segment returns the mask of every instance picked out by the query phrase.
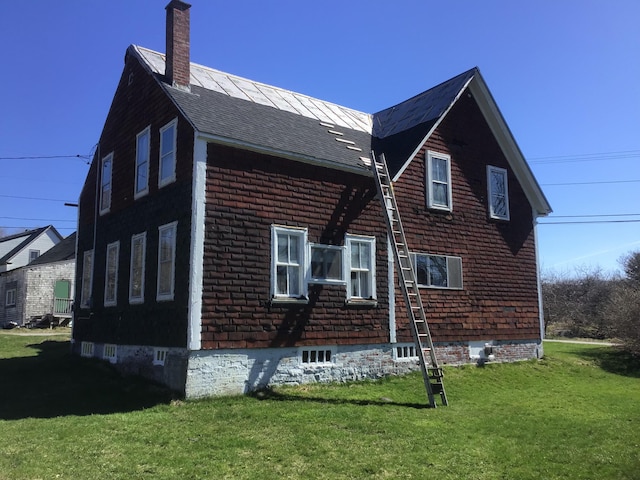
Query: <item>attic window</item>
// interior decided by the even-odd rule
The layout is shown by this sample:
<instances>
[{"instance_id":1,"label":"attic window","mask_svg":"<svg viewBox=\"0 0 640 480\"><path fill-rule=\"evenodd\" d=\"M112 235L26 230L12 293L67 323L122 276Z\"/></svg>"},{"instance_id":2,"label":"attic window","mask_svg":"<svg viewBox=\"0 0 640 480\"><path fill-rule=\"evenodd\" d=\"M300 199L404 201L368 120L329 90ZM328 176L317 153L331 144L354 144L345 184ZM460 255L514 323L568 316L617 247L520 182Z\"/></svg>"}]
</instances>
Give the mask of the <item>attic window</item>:
<instances>
[{"instance_id":1,"label":"attic window","mask_svg":"<svg viewBox=\"0 0 640 480\"><path fill-rule=\"evenodd\" d=\"M450 211L452 210L451 166L450 157L451 156L430 151L427 153L426 164L427 207L431 209Z\"/></svg>"},{"instance_id":2,"label":"attic window","mask_svg":"<svg viewBox=\"0 0 640 480\"><path fill-rule=\"evenodd\" d=\"M491 166L487 166L487 178L489 205L489 215L491 219L506 220L510 219L509 211L508 187L507 178L507 170L502 168Z\"/></svg>"}]
</instances>

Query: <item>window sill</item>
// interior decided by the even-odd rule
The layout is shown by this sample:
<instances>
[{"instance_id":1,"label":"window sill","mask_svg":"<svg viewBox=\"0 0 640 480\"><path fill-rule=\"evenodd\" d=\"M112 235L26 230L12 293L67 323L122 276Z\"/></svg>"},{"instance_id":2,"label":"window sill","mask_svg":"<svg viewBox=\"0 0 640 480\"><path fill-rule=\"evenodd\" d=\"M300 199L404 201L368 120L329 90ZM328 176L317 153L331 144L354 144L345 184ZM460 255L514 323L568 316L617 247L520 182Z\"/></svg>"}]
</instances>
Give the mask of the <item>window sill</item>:
<instances>
[{"instance_id":1,"label":"window sill","mask_svg":"<svg viewBox=\"0 0 640 480\"><path fill-rule=\"evenodd\" d=\"M270 300L271 305L281 306L296 305L307 305L309 301L307 297L297 298L279 297L275 297Z\"/></svg>"},{"instance_id":2,"label":"window sill","mask_svg":"<svg viewBox=\"0 0 640 480\"><path fill-rule=\"evenodd\" d=\"M347 306L366 307L377 307L378 303L377 300L373 299L355 299L351 298L353 299L348 299L345 301L345 305Z\"/></svg>"}]
</instances>

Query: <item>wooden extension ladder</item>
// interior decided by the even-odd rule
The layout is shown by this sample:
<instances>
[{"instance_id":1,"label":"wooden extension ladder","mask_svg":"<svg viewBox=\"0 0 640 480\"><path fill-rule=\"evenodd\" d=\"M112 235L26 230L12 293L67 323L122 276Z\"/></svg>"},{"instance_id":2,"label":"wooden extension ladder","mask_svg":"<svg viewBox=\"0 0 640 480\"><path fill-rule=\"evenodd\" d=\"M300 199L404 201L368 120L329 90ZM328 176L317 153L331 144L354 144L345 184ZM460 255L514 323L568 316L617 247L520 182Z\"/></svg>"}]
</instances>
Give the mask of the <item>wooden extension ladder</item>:
<instances>
[{"instance_id":1,"label":"wooden extension ladder","mask_svg":"<svg viewBox=\"0 0 640 480\"><path fill-rule=\"evenodd\" d=\"M436 408L435 396L439 394L443 406L448 405L446 394L443 382L443 370L438 364L423 305L418 288L417 279L408 247L386 162L383 154L377 160L374 152L372 152L371 168L376 182L379 197L381 201L388 232L393 247L395 262L398 269L401 287L406 304L415 345L428 397L430 407Z\"/></svg>"}]
</instances>

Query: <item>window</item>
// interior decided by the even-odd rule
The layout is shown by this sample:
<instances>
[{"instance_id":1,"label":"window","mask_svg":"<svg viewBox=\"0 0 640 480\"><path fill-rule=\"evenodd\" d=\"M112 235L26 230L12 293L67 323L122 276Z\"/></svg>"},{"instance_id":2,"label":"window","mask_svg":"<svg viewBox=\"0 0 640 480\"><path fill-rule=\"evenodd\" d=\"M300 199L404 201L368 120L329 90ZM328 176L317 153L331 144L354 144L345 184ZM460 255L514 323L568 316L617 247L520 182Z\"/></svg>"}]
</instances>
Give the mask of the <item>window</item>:
<instances>
[{"instance_id":1,"label":"window","mask_svg":"<svg viewBox=\"0 0 640 480\"><path fill-rule=\"evenodd\" d=\"M90 307L92 290L93 269L92 265L93 261L93 250L84 252L83 259L82 284L81 287L81 307L86 308Z\"/></svg>"},{"instance_id":2,"label":"window","mask_svg":"<svg viewBox=\"0 0 640 480\"><path fill-rule=\"evenodd\" d=\"M39 257L40 255L40 250L29 250L29 263L33 261Z\"/></svg>"},{"instance_id":3,"label":"window","mask_svg":"<svg viewBox=\"0 0 640 480\"><path fill-rule=\"evenodd\" d=\"M103 354L103 359L107 360L111 363L113 364L117 363L117 345L113 344L106 344L104 345Z\"/></svg>"},{"instance_id":4,"label":"window","mask_svg":"<svg viewBox=\"0 0 640 480\"><path fill-rule=\"evenodd\" d=\"M129 303L140 303L144 302L145 261L146 245L146 233L142 233L133 236L131 242L130 280L129 291Z\"/></svg>"},{"instance_id":5,"label":"window","mask_svg":"<svg viewBox=\"0 0 640 480\"><path fill-rule=\"evenodd\" d=\"M350 235L347 236L345 241L349 259L348 272L347 300L370 299L376 299L375 286L375 238Z\"/></svg>"},{"instance_id":6,"label":"window","mask_svg":"<svg viewBox=\"0 0 640 480\"><path fill-rule=\"evenodd\" d=\"M102 159L100 191L100 214L107 213L110 209L111 204L112 182L113 152Z\"/></svg>"},{"instance_id":7,"label":"window","mask_svg":"<svg viewBox=\"0 0 640 480\"><path fill-rule=\"evenodd\" d=\"M310 283L344 283L343 276L343 269L342 260L344 247L316 244L310 244Z\"/></svg>"},{"instance_id":8,"label":"window","mask_svg":"<svg viewBox=\"0 0 640 480\"><path fill-rule=\"evenodd\" d=\"M168 349L164 348L155 348L154 351L153 361L152 364L155 365L164 366L166 359L168 351Z\"/></svg>"},{"instance_id":9,"label":"window","mask_svg":"<svg viewBox=\"0 0 640 480\"><path fill-rule=\"evenodd\" d=\"M414 268L416 273L418 286L422 287L462 289L462 259L459 257L436 255L422 254L413 254Z\"/></svg>"},{"instance_id":10,"label":"window","mask_svg":"<svg viewBox=\"0 0 640 480\"><path fill-rule=\"evenodd\" d=\"M334 349L330 348L323 347L319 348L313 348L305 347L300 350L300 362L305 365L329 365L333 363Z\"/></svg>"},{"instance_id":11,"label":"window","mask_svg":"<svg viewBox=\"0 0 640 480\"><path fill-rule=\"evenodd\" d=\"M117 304L117 283L119 254L119 242L108 244L106 254L105 281L104 304L106 306L113 306Z\"/></svg>"},{"instance_id":12,"label":"window","mask_svg":"<svg viewBox=\"0 0 640 480\"><path fill-rule=\"evenodd\" d=\"M84 357L93 357L94 353L94 343L92 342L87 342L83 341L82 343L81 341L81 356Z\"/></svg>"},{"instance_id":13,"label":"window","mask_svg":"<svg viewBox=\"0 0 640 480\"><path fill-rule=\"evenodd\" d=\"M415 344L403 344L401 345L397 345L394 350L395 356L395 360L404 361L415 360L419 357L417 357Z\"/></svg>"},{"instance_id":14,"label":"window","mask_svg":"<svg viewBox=\"0 0 640 480\"><path fill-rule=\"evenodd\" d=\"M159 227L158 266L157 291L157 300L173 300L174 296L174 281L175 257L177 222L176 222Z\"/></svg>"},{"instance_id":15,"label":"window","mask_svg":"<svg viewBox=\"0 0 640 480\"><path fill-rule=\"evenodd\" d=\"M8 288L6 289L5 298L5 306L8 307L15 307L16 305L16 289L15 287L13 288Z\"/></svg>"},{"instance_id":16,"label":"window","mask_svg":"<svg viewBox=\"0 0 640 480\"><path fill-rule=\"evenodd\" d=\"M427 154L426 177L427 193L427 208L434 209L452 211L452 205L451 179L450 162L450 156L429 151Z\"/></svg>"},{"instance_id":17,"label":"window","mask_svg":"<svg viewBox=\"0 0 640 480\"><path fill-rule=\"evenodd\" d=\"M509 208L508 193L507 170L502 168L491 166L487 166L487 178L489 205L489 214L490 218L504 220L509 220Z\"/></svg>"},{"instance_id":18,"label":"window","mask_svg":"<svg viewBox=\"0 0 640 480\"><path fill-rule=\"evenodd\" d=\"M138 198L148 193L148 178L149 170L150 148L150 127L147 127L146 129L137 135L136 144L136 162L135 177L134 198Z\"/></svg>"},{"instance_id":19,"label":"window","mask_svg":"<svg viewBox=\"0 0 640 480\"><path fill-rule=\"evenodd\" d=\"M281 299L306 297L306 289L304 278L306 230L272 226L272 297Z\"/></svg>"},{"instance_id":20,"label":"window","mask_svg":"<svg viewBox=\"0 0 640 480\"><path fill-rule=\"evenodd\" d=\"M177 120L174 120L160 129L160 148L159 171L158 187L162 187L176 180L175 170L176 162L176 144Z\"/></svg>"}]
</instances>

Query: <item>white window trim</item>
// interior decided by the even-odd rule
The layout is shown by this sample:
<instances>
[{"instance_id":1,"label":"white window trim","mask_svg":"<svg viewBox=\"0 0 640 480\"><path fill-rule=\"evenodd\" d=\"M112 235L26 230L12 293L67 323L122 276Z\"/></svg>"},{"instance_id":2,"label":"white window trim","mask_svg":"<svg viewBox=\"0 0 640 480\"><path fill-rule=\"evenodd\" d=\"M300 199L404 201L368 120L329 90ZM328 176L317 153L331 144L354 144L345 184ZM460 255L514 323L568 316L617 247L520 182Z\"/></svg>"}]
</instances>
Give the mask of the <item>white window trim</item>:
<instances>
[{"instance_id":1,"label":"white window trim","mask_svg":"<svg viewBox=\"0 0 640 480\"><path fill-rule=\"evenodd\" d=\"M81 308L89 308L90 306L93 288L93 267L94 259L93 250L89 250L84 252L83 257L83 267L81 281L81 302L80 304ZM91 264L89 269L87 269L87 259L90 258L90 262ZM86 290L85 289L85 282L88 277L88 284ZM85 290L89 295L85 298ZM89 270L88 276L87 278L87 270Z\"/></svg>"},{"instance_id":2,"label":"white window trim","mask_svg":"<svg viewBox=\"0 0 640 480\"><path fill-rule=\"evenodd\" d=\"M419 252L411 252L411 258L416 276L417 281L417 271L416 256L440 257L446 259L447 273L447 286L429 285L419 283L416 285L420 288L455 290L464 290L462 257L455 256L434 254ZM459 262L460 268L460 286L449 286L454 282L452 281L450 263L454 261Z\"/></svg>"},{"instance_id":3,"label":"white window trim","mask_svg":"<svg viewBox=\"0 0 640 480\"><path fill-rule=\"evenodd\" d=\"M315 243L309 243L307 255L308 255L308 277L307 282L310 284L323 284L346 285L344 264L345 260L345 253L346 249L345 246L341 246ZM341 264L340 279L334 279L318 277L313 277L311 265L313 256L312 251L313 248L320 248L337 251L341 256Z\"/></svg>"},{"instance_id":4,"label":"white window trim","mask_svg":"<svg viewBox=\"0 0 640 480\"><path fill-rule=\"evenodd\" d=\"M134 188L134 199L137 199L148 194L149 190L150 157L150 144L151 142L150 125L136 136L136 161L135 165ZM139 139L145 135L147 136L147 146L145 154L147 170L146 181L144 188L138 191L138 181L140 153L139 148Z\"/></svg>"},{"instance_id":5,"label":"white window trim","mask_svg":"<svg viewBox=\"0 0 640 480\"><path fill-rule=\"evenodd\" d=\"M108 361L113 364L117 364L117 345L113 344L104 344L103 349L103 359Z\"/></svg>"},{"instance_id":6,"label":"white window trim","mask_svg":"<svg viewBox=\"0 0 640 480\"><path fill-rule=\"evenodd\" d=\"M337 346L329 346L315 347L305 346L299 348L298 355L298 360L300 365L308 368L311 367L325 367L335 365L335 358L337 350ZM328 361L326 360L327 356L330 357ZM322 357L322 361L318 360Z\"/></svg>"},{"instance_id":7,"label":"white window trim","mask_svg":"<svg viewBox=\"0 0 640 480\"><path fill-rule=\"evenodd\" d=\"M107 214L110 210L113 193L113 159L114 155L112 151L111 153L104 157L102 159L100 166L100 180L99 211L100 215ZM107 162L110 162L111 167L109 173L109 178L107 183L105 183L105 178L103 178L104 172L104 167ZM104 196L105 192L105 185L108 185L109 195L108 201L108 205L104 206L103 205Z\"/></svg>"},{"instance_id":8,"label":"white window trim","mask_svg":"<svg viewBox=\"0 0 640 480\"><path fill-rule=\"evenodd\" d=\"M132 236L131 241L130 267L129 284L129 304L139 304L144 303L145 280L146 254L146 231ZM141 274L140 284L141 288L141 295L138 297L134 297L132 293L133 287L133 279L134 271L133 273L134 244L139 238L142 242L142 251Z\"/></svg>"},{"instance_id":9,"label":"white window trim","mask_svg":"<svg viewBox=\"0 0 640 480\"><path fill-rule=\"evenodd\" d=\"M40 250L34 249L30 249L29 252L29 263L33 261L39 257L40 255Z\"/></svg>"},{"instance_id":10,"label":"white window trim","mask_svg":"<svg viewBox=\"0 0 640 480\"><path fill-rule=\"evenodd\" d=\"M345 276L347 288L346 294L347 302L373 302L377 301L376 284L377 286L376 275L376 248L375 237L347 234L345 237L345 248L346 248L344 265L345 267ZM354 242L361 242L370 243L370 256L371 274L370 283L371 297L367 298L362 297L352 296L351 291L351 244Z\"/></svg>"},{"instance_id":11,"label":"white window trim","mask_svg":"<svg viewBox=\"0 0 640 480\"><path fill-rule=\"evenodd\" d=\"M426 156L427 158L425 172L425 181L426 187L427 207L430 209L446 211L453 211L452 198L451 160L450 155L429 151L428 151ZM432 175L432 163L434 158L446 160L447 164L447 177L448 185L447 183L448 205L435 204L433 197L433 185L431 177Z\"/></svg>"},{"instance_id":12,"label":"white window trim","mask_svg":"<svg viewBox=\"0 0 640 480\"><path fill-rule=\"evenodd\" d=\"M509 195L508 188L508 171L503 168L487 165L487 189L489 216L493 219L509 221L510 217ZM492 173L500 173L504 178L504 185L505 189L504 193L505 197L506 213L505 215L496 214L494 211L493 196L492 184L491 179Z\"/></svg>"},{"instance_id":13,"label":"white window trim","mask_svg":"<svg viewBox=\"0 0 640 480\"><path fill-rule=\"evenodd\" d=\"M104 297L104 306L116 306L117 304L118 283L119 263L119 250L120 242L116 241L107 245L105 259L105 274ZM115 249L115 278L113 295L113 299L108 299L109 273L109 262L110 252Z\"/></svg>"},{"instance_id":14,"label":"white window trim","mask_svg":"<svg viewBox=\"0 0 640 480\"><path fill-rule=\"evenodd\" d=\"M178 222L174 220L174 222L160 226L158 231L157 279L156 298L157 301L170 301L174 300L175 284L175 263L177 239L177 226ZM160 293L160 281L161 277L160 273L161 265L161 239L163 232L168 231L169 230L173 230L172 238L173 238L171 265L171 276L170 293Z\"/></svg>"},{"instance_id":15,"label":"white window trim","mask_svg":"<svg viewBox=\"0 0 640 480\"><path fill-rule=\"evenodd\" d=\"M418 357L415 344L413 343L400 343L393 345L393 357L394 361L399 362L409 362L418 360Z\"/></svg>"},{"instance_id":16,"label":"white window trim","mask_svg":"<svg viewBox=\"0 0 640 480\"><path fill-rule=\"evenodd\" d=\"M89 358L94 356L94 344L95 343L91 342L82 341L81 344L81 356Z\"/></svg>"},{"instance_id":17,"label":"white window trim","mask_svg":"<svg viewBox=\"0 0 640 480\"><path fill-rule=\"evenodd\" d=\"M15 307L16 305L16 299L17 289L15 288L11 288L6 290L5 295L5 306L8 307Z\"/></svg>"},{"instance_id":18,"label":"white window trim","mask_svg":"<svg viewBox=\"0 0 640 480\"><path fill-rule=\"evenodd\" d=\"M167 358L168 350L167 348L154 348L153 359L152 364L155 365L160 366L164 366Z\"/></svg>"},{"instance_id":19,"label":"white window trim","mask_svg":"<svg viewBox=\"0 0 640 480\"><path fill-rule=\"evenodd\" d=\"M272 225L271 228L271 297L274 302L308 302L308 290L306 270L308 269L307 264L307 228L300 228ZM278 258L277 237L279 233L284 233L292 235L299 236L300 240L299 250L300 254L299 289L302 294L298 296L281 294L277 294L277 276Z\"/></svg>"},{"instance_id":20,"label":"white window trim","mask_svg":"<svg viewBox=\"0 0 640 480\"><path fill-rule=\"evenodd\" d=\"M160 188L169 184L176 180L177 148L177 117L161 128L160 132L158 160L158 187ZM162 149L163 137L166 131L173 127L172 152L173 162L171 175L164 179L162 177L162 164L163 160L162 156L163 154Z\"/></svg>"}]
</instances>

